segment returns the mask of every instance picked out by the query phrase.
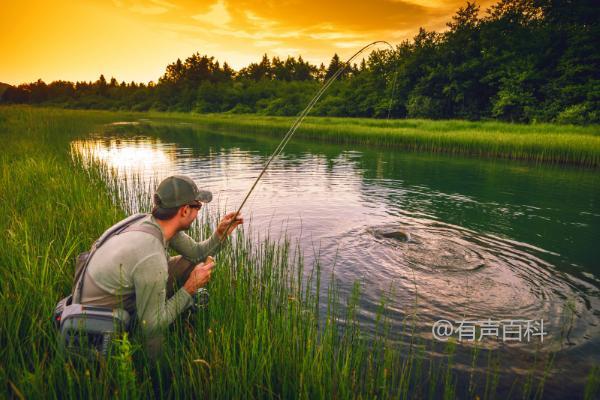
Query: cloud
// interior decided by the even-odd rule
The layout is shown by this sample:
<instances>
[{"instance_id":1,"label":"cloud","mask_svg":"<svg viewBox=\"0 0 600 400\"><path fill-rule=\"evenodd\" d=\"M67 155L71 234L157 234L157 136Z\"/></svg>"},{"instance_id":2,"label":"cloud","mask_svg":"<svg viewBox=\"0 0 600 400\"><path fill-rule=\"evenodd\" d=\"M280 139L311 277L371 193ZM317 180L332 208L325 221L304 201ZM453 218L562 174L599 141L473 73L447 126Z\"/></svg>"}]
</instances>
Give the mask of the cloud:
<instances>
[{"instance_id":1,"label":"cloud","mask_svg":"<svg viewBox=\"0 0 600 400\"><path fill-rule=\"evenodd\" d=\"M271 40L262 40L254 42L254 45L258 47L272 47L278 45L282 43L281 41Z\"/></svg>"},{"instance_id":2,"label":"cloud","mask_svg":"<svg viewBox=\"0 0 600 400\"><path fill-rule=\"evenodd\" d=\"M255 27L261 29L270 29L280 24L276 21L271 20L260 17L251 11L245 11L245 15L248 22Z\"/></svg>"},{"instance_id":3,"label":"cloud","mask_svg":"<svg viewBox=\"0 0 600 400\"><path fill-rule=\"evenodd\" d=\"M153 22L161 24L160 28L167 27L172 31L174 26L181 26L175 30L181 35L187 34L199 41L204 39L198 35L209 35L215 40L220 40L219 35L225 38L242 40L241 46L248 46L246 40L254 42L285 41L284 46L306 48L318 46L331 48L340 47L353 47L354 44L376 40L384 40L399 41L410 38L416 34L421 26L429 29L444 30L446 23L459 6L464 6L461 0L375 0L356 2L349 2L345 0L212 0L207 3L193 0L146 0L139 6L138 13L144 11L148 14L162 12ZM112 0L120 3L125 2L131 4L132 0ZM306 45L297 44L296 39L305 41ZM191 29L186 25L195 25L197 28ZM190 24L190 17L195 23ZM485 3L492 0L481 0Z\"/></svg>"},{"instance_id":4,"label":"cloud","mask_svg":"<svg viewBox=\"0 0 600 400\"><path fill-rule=\"evenodd\" d=\"M133 12L137 13L149 15L155 15L162 14L168 11L168 9L164 7L158 6L146 6L139 4L132 6L128 9Z\"/></svg>"},{"instance_id":5,"label":"cloud","mask_svg":"<svg viewBox=\"0 0 600 400\"><path fill-rule=\"evenodd\" d=\"M277 56L300 55L314 63L327 62L335 51L342 57L351 55L354 51L373 41L385 40L395 45L416 35L419 27L440 31L446 29L446 24L459 7L464 6L464 0L377 0L350 2L346 0L217 0L112 0L116 4L121 4L120 10L128 10L134 7L136 18L164 35L199 52L205 52L219 59L230 61L236 67L246 66L249 61L255 61L264 53ZM493 0L482 0L482 9ZM180 57L190 56L181 53Z\"/></svg>"},{"instance_id":6,"label":"cloud","mask_svg":"<svg viewBox=\"0 0 600 400\"><path fill-rule=\"evenodd\" d=\"M341 42L343 41L339 41L334 43L334 46L339 48L346 49L359 49L370 43L367 41L347 41Z\"/></svg>"},{"instance_id":7,"label":"cloud","mask_svg":"<svg viewBox=\"0 0 600 400\"><path fill-rule=\"evenodd\" d=\"M297 48L287 47L276 47L278 48L273 48L271 49L271 53L280 57L284 57L296 55L300 55L301 50Z\"/></svg>"},{"instance_id":8,"label":"cloud","mask_svg":"<svg viewBox=\"0 0 600 400\"><path fill-rule=\"evenodd\" d=\"M171 8L175 8L179 7L177 5L165 0L150 0L150 2L159 6L171 9Z\"/></svg>"},{"instance_id":9,"label":"cloud","mask_svg":"<svg viewBox=\"0 0 600 400\"><path fill-rule=\"evenodd\" d=\"M323 40L334 40L349 39L353 39L357 38L357 33L340 32L328 31L324 32L310 33L308 36L314 39Z\"/></svg>"},{"instance_id":10,"label":"cloud","mask_svg":"<svg viewBox=\"0 0 600 400\"><path fill-rule=\"evenodd\" d=\"M329 24L344 31L369 31L387 29L393 26L397 27L409 23L414 23L415 19L425 22L436 10L406 1L375 0L350 2L346 0L286 0L277 2L266 0L262 1L242 0L227 0L231 9L245 10L264 20L274 21L280 26L295 29L307 29L324 24Z\"/></svg>"},{"instance_id":11,"label":"cloud","mask_svg":"<svg viewBox=\"0 0 600 400\"><path fill-rule=\"evenodd\" d=\"M163 14L169 11L169 10L177 7L178 6L166 0L149 0L145 1L135 0L112 0L112 2L116 7L121 9L125 9L134 13L145 15L158 15Z\"/></svg>"},{"instance_id":12,"label":"cloud","mask_svg":"<svg viewBox=\"0 0 600 400\"><path fill-rule=\"evenodd\" d=\"M440 0L403 0L403 2L412 4L417 5L421 7L433 9L441 9L454 8L459 2L454 1Z\"/></svg>"},{"instance_id":13,"label":"cloud","mask_svg":"<svg viewBox=\"0 0 600 400\"><path fill-rule=\"evenodd\" d=\"M220 0L214 4L210 7L208 12L194 15L190 17L196 20L210 25L219 26L226 26L233 20L228 10L224 0Z\"/></svg>"}]
</instances>

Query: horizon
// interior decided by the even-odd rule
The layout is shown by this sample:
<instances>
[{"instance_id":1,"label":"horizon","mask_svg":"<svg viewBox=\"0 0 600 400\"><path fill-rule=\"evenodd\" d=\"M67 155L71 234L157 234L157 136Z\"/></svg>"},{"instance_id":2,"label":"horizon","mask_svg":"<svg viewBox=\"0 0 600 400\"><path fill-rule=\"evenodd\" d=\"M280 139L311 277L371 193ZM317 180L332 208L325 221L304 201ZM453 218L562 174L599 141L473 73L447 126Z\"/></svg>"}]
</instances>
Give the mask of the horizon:
<instances>
[{"instance_id":1,"label":"horizon","mask_svg":"<svg viewBox=\"0 0 600 400\"><path fill-rule=\"evenodd\" d=\"M0 33L5 39L0 44L0 52L6 56L0 67L0 82L15 86L42 80L47 83L54 81L96 81L102 74L108 81L113 77L119 82L156 83L169 64L179 59L183 60L195 53L214 57L221 65L226 62L237 71L267 54L269 58L300 57L314 65L328 64L335 52L343 59L374 40L386 40L395 45L413 38L421 27L428 30L443 31L453 15L466 1L449 2L413 0L392 1L380 0L370 4L358 3L350 5L337 1L324 3L289 1L287 8L259 1L219 0L195 4L191 1L143 0L88 1L84 4L71 4L63 0L50 4L36 0L25 4L7 4L0 18ZM495 1L483 1L478 3L481 16ZM291 12L298 5L302 5L303 12ZM54 22L67 19L70 23L58 24ZM106 21L111 22L111 30L106 29Z\"/></svg>"}]
</instances>

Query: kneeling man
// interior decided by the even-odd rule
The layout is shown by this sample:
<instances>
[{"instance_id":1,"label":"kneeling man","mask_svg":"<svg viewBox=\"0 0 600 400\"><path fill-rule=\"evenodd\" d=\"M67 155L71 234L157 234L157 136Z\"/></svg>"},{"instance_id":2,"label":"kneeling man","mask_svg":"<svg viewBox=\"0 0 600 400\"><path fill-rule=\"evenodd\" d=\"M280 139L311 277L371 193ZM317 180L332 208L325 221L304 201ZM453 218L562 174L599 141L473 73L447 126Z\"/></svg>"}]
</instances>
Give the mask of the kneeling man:
<instances>
[{"instance_id":1,"label":"kneeling man","mask_svg":"<svg viewBox=\"0 0 600 400\"><path fill-rule=\"evenodd\" d=\"M160 183L154 195L154 205L152 213L133 223L137 229L129 229L108 239L93 255L82 279L81 304L125 309L136 318L147 338L150 352L157 355L162 341L162 331L182 312L192 304L194 292L208 283L215 262L211 258L218 250L223 239L242 223L243 219L233 213L228 214L220 221L214 234L204 242L197 242L185 233L195 220L202 205L212 200L212 194L208 191L199 189L191 178L181 175L176 175L167 178ZM168 258L169 247L180 255Z\"/></svg>"}]
</instances>

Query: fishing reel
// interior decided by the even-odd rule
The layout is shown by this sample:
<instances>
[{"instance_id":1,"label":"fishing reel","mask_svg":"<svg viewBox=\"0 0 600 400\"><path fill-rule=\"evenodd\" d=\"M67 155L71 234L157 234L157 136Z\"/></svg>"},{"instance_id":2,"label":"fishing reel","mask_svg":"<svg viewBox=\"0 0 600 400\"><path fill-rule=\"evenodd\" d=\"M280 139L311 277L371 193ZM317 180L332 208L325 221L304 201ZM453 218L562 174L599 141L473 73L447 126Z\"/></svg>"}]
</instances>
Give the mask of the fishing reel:
<instances>
[{"instance_id":1,"label":"fishing reel","mask_svg":"<svg viewBox=\"0 0 600 400\"><path fill-rule=\"evenodd\" d=\"M193 296L193 303L191 307L193 312L197 312L206 309L208 305L209 301L209 291L205 288L198 288Z\"/></svg>"}]
</instances>

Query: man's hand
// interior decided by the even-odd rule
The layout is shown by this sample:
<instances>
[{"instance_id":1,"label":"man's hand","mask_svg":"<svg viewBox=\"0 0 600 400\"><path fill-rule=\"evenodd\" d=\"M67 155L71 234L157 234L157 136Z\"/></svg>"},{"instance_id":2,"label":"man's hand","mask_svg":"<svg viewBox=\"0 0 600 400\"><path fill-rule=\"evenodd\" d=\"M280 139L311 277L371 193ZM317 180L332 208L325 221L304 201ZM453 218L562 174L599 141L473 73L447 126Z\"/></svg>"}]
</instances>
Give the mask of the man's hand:
<instances>
[{"instance_id":1,"label":"man's hand","mask_svg":"<svg viewBox=\"0 0 600 400\"><path fill-rule=\"evenodd\" d=\"M217 234L219 239L223 239L227 235L231 234L235 228L239 225L243 223L243 219L241 215L234 212L225 215L223 219L219 223L217 227ZM226 234L225 232L228 228L228 232Z\"/></svg>"},{"instance_id":2,"label":"man's hand","mask_svg":"<svg viewBox=\"0 0 600 400\"><path fill-rule=\"evenodd\" d=\"M212 270L215 264L212 257L208 257L205 263L200 263L193 269L183 287L189 294L193 296L195 294L196 290L206 285L209 281L211 276Z\"/></svg>"}]
</instances>

